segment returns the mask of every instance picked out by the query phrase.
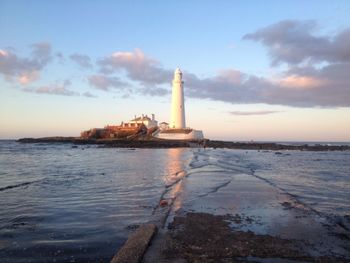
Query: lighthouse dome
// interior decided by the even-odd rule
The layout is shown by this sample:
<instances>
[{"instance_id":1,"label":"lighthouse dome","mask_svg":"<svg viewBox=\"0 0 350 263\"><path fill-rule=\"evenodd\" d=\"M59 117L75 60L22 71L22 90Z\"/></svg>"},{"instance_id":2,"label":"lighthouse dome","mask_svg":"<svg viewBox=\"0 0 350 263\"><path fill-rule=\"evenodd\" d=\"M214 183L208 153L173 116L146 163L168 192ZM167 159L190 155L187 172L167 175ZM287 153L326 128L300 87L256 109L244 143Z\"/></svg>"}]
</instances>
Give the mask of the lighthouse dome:
<instances>
[{"instance_id":1,"label":"lighthouse dome","mask_svg":"<svg viewBox=\"0 0 350 263\"><path fill-rule=\"evenodd\" d=\"M176 68L175 72L174 73L174 81L180 81L181 83L182 79L182 73L180 69L181 68Z\"/></svg>"},{"instance_id":2,"label":"lighthouse dome","mask_svg":"<svg viewBox=\"0 0 350 263\"><path fill-rule=\"evenodd\" d=\"M182 72L179 67L177 69L176 67L175 74L181 74L182 76Z\"/></svg>"}]
</instances>

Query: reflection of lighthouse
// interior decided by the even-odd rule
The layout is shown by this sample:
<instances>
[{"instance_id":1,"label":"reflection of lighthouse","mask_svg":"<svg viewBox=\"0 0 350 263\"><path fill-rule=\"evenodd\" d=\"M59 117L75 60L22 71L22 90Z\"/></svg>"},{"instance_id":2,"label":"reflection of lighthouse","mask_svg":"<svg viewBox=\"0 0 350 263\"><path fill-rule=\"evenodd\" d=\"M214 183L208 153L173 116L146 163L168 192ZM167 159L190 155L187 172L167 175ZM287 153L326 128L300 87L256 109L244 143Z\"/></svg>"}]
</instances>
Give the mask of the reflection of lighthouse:
<instances>
[{"instance_id":1,"label":"reflection of lighthouse","mask_svg":"<svg viewBox=\"0 0 350 263\"><path fill-rule=\"evenodd\" d=\"M171 120L170 127L173 128L178 129L182 129L186 128L185 119L185 112L184 97L183 86L184 82L182 80L182 74L181 69L177 68L174 73L174 78L172 82L172 103L171 116Z\"/></svg>"}]
</instances>

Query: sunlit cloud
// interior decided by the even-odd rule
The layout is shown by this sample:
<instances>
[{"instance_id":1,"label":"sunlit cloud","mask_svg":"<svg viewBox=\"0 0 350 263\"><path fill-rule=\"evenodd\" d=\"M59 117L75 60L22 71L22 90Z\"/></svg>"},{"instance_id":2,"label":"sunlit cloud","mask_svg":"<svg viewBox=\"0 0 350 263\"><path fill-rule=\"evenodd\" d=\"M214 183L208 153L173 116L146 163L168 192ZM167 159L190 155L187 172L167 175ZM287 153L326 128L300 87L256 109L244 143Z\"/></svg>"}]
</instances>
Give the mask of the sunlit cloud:
<instances>
[{"instance_id":1,"label":"sunlit cloud","mask_svg":"<svg viewBox=\"0 0 350 263\"><path fill-rule=\"evenodd\" d=\"M19 76L18 77L18 82L23 85L26 85L38 79L39 79L39 72L37 71L34 71L30 72L24 73Z\"/></svg>"},{"instance_id":2,"label":"sunlit cloud","mask_svg":"<svg viewBox=\"0 0 350 263\"><path fill-rule=\"evenodd\" d=\"M132 52L120 52L122 51L115 52L111 55L106 57L99 60L98 63L101 72L106 74L124 72L129 79L136 81L143 85L154 85L166 83L169 83L173 75L173 71L165 69L158 61L145 55L140 49L136 49Z\"/></svg>"},{"instance_id":3,"label":"sunlit cloud","mask_svg":"<svg viewBox=\"0 0 350 263\"><path fill-rule=\"evenodd\" d=\"M306 76L291 75L276 81L279 84L283 87L290 88L305 89L309 89L316 88L322 85L326 85L326 82L316 78L307 76Z\"/></svg>"},{"instance_id":4,"label":"sunlit cloud","mask_svg":"<svg viewBox=\"0 0 350 263\"><path fill-rule=\"evenodd\" d=\"M271 58L271 64L275 66L273 75L259 76L247 73L234 68L221 69L215 74L204 78L183 68L186 98L193 98L225 102L231 104L242 104L261 103L273 105L282 105L298 107L350 107L350 45L345 44L350 42L350 29L346 29L336 34L323 36L317 35L317 25L315 21L301 21L285 20L257 30L242 37L247 40L252 40L263 44ZM90 56L76 53L69 56L81 69L96 69L90 75L82 75L90 87L107 92L116 91L120 92L122 97L132 94L139 94L153 96L168 96L171 91L171 80L173 76L173 70L166 67L157 59L145 54L141 49L137 48L131 51L117 51L101 58L94 64ZM15 81L23 86L27 86L39 79L41 73L51 60L51 45L47 43L38 43L31 46L32 52L28 57L20 57L13 49L0 49L0 74L8 81ZM39 89L26 88L32 92L62 95L75 95L76 92L61 84L43 86ZM57 51L54 56L61 60L66 56ZM284 63L283 69L277 66ZM83 93L76 93L86 97Z\"/></svg>"},{"instance_id":5,"label":"sunlit cloud","mask_svg":"<svg viewBox=\"0 0 350 263\"><path fill-rule=\"evenodd\" d=\"M5 57L9 56L9 53L7 51L0 49L0 57Z\"/></svg>"},{"instance_id":6,"label":"sunlit cloud","mask_svg":"<svg viewBox=\"0 0 350 263\"><path fill-rule=\"evenodd\" d=\"M42 42L44 43L37 43L30 46L32 51L30 57L20 57L12 50L5 50L1 49L0 54L0 74L4 76L5 80L12 82L12 81L16 81L20 84L25 85L34 81L38 79L41 71L47 66L51 59L51 45L48 43Z\"/></svg>"}]
</instances>

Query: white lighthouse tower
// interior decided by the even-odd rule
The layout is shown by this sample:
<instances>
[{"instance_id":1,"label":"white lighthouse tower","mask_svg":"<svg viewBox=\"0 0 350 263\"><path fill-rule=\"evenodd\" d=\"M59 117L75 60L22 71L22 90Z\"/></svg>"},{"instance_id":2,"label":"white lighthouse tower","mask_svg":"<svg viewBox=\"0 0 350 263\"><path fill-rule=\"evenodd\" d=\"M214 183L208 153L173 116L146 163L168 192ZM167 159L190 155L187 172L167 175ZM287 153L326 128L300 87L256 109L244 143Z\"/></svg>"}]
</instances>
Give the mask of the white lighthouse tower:
<instances>
[{"instance_id":1,"label":"white lighthouse tower","mask_svg":"<svg viewBox=\"0 0 350 263\"><path fill-rule=\"evenodd\" d=\"M182 80L182 74L181 69L177 68L174 73L174 77L172 81L172 100L171 117L170 128L175 129L182 129L186 128L185 115L184 94L183 87L184 83Z\"/></svg>"},{"instance_id":2,"label":"white lighthouse tower","mask_svg":"<svg viewBox=\"0 0 350 263\"><path fill-rule=\"evenodd\" d=\"M172 140L201 140L204 138L202 130L197 130L187 127L186 126L185 115L184 92L184 83L182 79L182 74L181 69L177 68L174 73L174 77L172 81L172 96L171 113L171 117L170 124L164 123L163 122L164 126L160 125L159 131L153 136L161 139Z\"/></svg>"}]
</instances>

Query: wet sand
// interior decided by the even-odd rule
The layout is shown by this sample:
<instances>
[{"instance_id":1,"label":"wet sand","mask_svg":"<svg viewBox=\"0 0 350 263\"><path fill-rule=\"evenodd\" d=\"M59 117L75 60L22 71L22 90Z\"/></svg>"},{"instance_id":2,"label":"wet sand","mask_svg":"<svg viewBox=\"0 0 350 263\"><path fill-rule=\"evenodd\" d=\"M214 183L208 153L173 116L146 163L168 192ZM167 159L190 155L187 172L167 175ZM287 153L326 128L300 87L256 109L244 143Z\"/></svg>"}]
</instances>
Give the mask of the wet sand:
<instances>
[{"instance_id":1,"label":"wet sand","mask_svg":"<svg viewBox=\"0 0 350 263\"><path fill-rule=\"evenodd\" d=\"M168 203L169 212L165 222L159 222L159 231L144 257L142 262L350 262L350 232L343 226L327 218L300 202L292 196L251 172L250 174L233 171L231 175L225 175L219 170L202 170L198 159L198 169L187 175L175 185L173 192L163 197ZM215 178L226 176L227 180L219 185L215 183ZM197 191L199 184L201 189L207 189L205 193Z\"/></svg>"}]
</instances>

